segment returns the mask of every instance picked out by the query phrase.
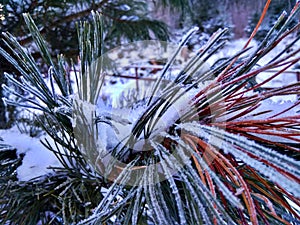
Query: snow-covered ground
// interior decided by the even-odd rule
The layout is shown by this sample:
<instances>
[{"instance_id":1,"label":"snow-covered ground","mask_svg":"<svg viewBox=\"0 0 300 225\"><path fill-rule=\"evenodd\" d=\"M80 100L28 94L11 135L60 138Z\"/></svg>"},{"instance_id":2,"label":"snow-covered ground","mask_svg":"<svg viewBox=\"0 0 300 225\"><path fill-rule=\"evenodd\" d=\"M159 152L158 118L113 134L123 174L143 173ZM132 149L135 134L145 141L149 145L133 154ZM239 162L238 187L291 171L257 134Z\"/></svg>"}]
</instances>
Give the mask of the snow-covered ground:
<instances>
[{"instance_id":1,"label":"snow-covered ground","mask_svg":"<svg viewBox=\"0 0 300 225\"><path fill-rule=\"evenodd\" d=\"M41 176L53 172L49 167L57 167L61 165L53 153L44 147L40 140L46 138L47 136L43 135L42 137L36 138L29 137L29 135L22 132L15 126L10 129L6 130L0 130L0 136L4 141L4 143L9 145L16 149L18 155L25 154L21 166L17 168L17 175L18 179L23 181L27 181L36 177ZM47 139L51 144L51 138L48 137Z\"/></svg>"},{"instance_id":2,"label":"snow-covered ground","mask_svg":"<svg viewBox=\"0 0 300 225\"><path fill-rule=\"evenodd\" d=\"M122 75L134 77L133 79L111 78L107 79L110 81L114 81L113 85L106 83L106 87L103 88L103 95L104 95L111 100L113 106L116 106L119 98L124 94L126 95L130 89L134 89L138 87L144 88L145 83L151 83L151 81L146 81L142 80L136 81L134 78L136 74L144 76L147 72L151 71L151 65L144 59L145 55L150 59L154 56L164 58L170 58L170 52L160 55L156 54L148 54L146 50L141 57L141 52L137 52L133 58L132 53L124 54L122 58L112 57L111 55L117 55L117 52L111 51L110 59L122 61L123 65L132 65L132 61L135 62L138 60L136 56L140 56L140 62L146 63L147 69L143 68L143 70L139 69L137 70L132 67L122 71ZM239 39L228 42L222 49L207 60L208 63L211 67L219 59L231 57L242 49L247 41L247 39ZM277 76L273 79L262 86L264 88L269 88L280 87L297 82L296 72L300 72L300 69L296 69L291 67L284 73ZM293 40L293 36L283 41L263 58L258 63L259 66L263 66L267 63L283 50ZM276 69L265 71L256 76L256 81L259 83L263 82L282 68L276 68ZM285 101L297 101L297 95L291 95L289 96L280 96L272 97L271 99L276 102ZM253 47L246 54L250 54L257 48L258 44L254 39L248 47ZM173 66L173 71L175 72L183 68L184 62L181 64ZM293 49L299 48L300 44L296 43ZM180 61L185 61L182 57ZM293 57L299 56L299 54ZM154 75L160 75L158 73Z\"/></svg>"}]
</instances>

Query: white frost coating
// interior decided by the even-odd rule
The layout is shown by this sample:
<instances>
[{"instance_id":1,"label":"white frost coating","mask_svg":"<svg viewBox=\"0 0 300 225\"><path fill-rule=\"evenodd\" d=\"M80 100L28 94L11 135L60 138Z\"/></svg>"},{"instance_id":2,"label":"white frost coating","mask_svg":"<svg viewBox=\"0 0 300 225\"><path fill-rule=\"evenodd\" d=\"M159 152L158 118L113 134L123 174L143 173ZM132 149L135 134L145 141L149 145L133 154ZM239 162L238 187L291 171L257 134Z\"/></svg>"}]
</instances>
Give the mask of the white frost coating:
<instances>
[{"instance_id":1,"label":"white frost coating","mask_svg":"<svg viewBox=\"0 0 300 225\"><path fill-rule=\"evenodd\" d=\"M224 184L208 166L203 160L203 159L199 157L199 155L193 153L195 152L189 148L191 147L180 139L175 139L173 140L177 142L186 149L190 151L190 154L192 154L198 159L198 163L206 170L207 170L217 185L223 193L227 200L233 204L235 206L241 209L243 209L243 207L239 200ZM184 153L185 151L179 146L177 146L177 150L180 155L182 159L187 158L183 161L187 161L188 159L186 155ZM194 171L190 164L185 163L185 165L191 168L190 173L192 173L195 178L197 175ZM174 137L173 138L170 134L166 137L173 139ZM179 153L181 152L182 154Z\"/></svg>"},{"instance_id":2,"label":"white frost coating","mask_svg":"<svg viewBox=\"0 0 300 225\"><path fill-rule=\"evenodd\" d=\"M285 155L280 154L268 148L262 147L264 146L259 145L253 141L248 140L246 137L235 135L230 134L225 132L225 131L214 128L206 127L207 128L203 128L208 131L209 130L217 132L221 134L222 132L221 139L216 143L221 143L225 140L229 141L241 147L247 151L264 159L283 169L297 176L300 176L300 163L289 157ZM240 141L235 141L238 139Z\"/></svg>"},{"instance_id":3,"label":"white frost coating","mask_svg":"<svg viewBox=\"0 0 300 225\"><path fill-rule=\"evenodd\" d=\"M223 147L221 148L227 148L231 154L240 159L247 164L257 170L262 174L269 178L272 182L277 183L280 181L280 186L281 186L288 191L294 194L296 198L297 197L300 197L300 188L298 183L289 179L285 176L284 176L280 173L274 169L250 157L246 154L240 151L225 143L223 143Z\"/></svg>"},{"instance_id":4,"label":"white frost coating","mask_svg":"<svg viewBox=\"0 0 300 225\"><path fill-rule=\"evenodd\" d=\"M242 147L247 151L252 153L280 167L285 170L287 170L292 173L300 175L299 171L300 163L285 155L280 154L270 149L257 144L253 141L248 140L246 137L241 136L229 133L223 130L207 126L201 126L195 123L187 123L183 125L178 126L187 130L198 136L204 137L208 140L214 138L210 143L216 146L221 147L219 146L222 142L226 141L230 143L234 143ZM226 151L226 149L223 150Z\"/></svg>"},{"instance_id":5,"label":"white frost coating","mask_svg":"<svg viewBox=\"0 0 300 225\"><path fill-rule=\"evenodd\" d=\"M210 221L210 220L206 213L206 209L203 206L200 199L198 197L199 194L206 199L209 204L211 209L215 208L214 207L213 203L217 204L220 209L223 208L215 199L213 199L211 192L206 188L195 172L193 167L192 169L188 163L187 166L190 167L190 170L183 170L179 167L176 165L178 164L167 155L164 158L160 157L163 168L169 172L170 172L170 167L177 166L177 171L180 172L180 176L185 182L194 197L195 202L196 201L197 205L201 211L201 214L205 222L206 221ZM236 197L232 195L230 191L228 190L229 194L227 195L226 196L230 202L231 202L236 206L241 208L242 210L242 207L239 201ZM192 176L194 180L198 185L196 185L197 191L190 185L190 181L187 176L191 177ZM215 215L219 218L220 222L222 220L218 212L215 212ZM223 184L222 183L224 190L228 188ZM212 222L207 222L208 225ZM164 147L160 145L161 148L165 148ZM232 223L230 224L235 224L235 223L231 221ZM198 178L198 182L197 183L197 178ZM199 160L202 161L202 159Z\"/></svg>"},{"instance_id":6,"label":"white frost coating","mask_svg":"<svg viewBox=\"0 0 300 225\"><path fill-rule=\"evenodd\" d=\"M158 197L158 198L160 201L161 206L164 212L165 212L166 218L169 222L169 224L173 224L172 223L169 218L170 213L169 208L166 203L165 198L165 196L162 190L162 187L160 182L159 181L159 174L157 173L154 174L156 175L155 178L156 178L154 182L155 183L157 188L156 189L156 193Z\"/></svg>"},{"instance_id":7,"label":"white frost coating","mask_svg":"<svg viewBox=\"0 0 300 225\"><path fill-rule=\"evenodd\" d=\"M152 166L148 167L147 166L145 173L147 176L148 180L147 189L145 189L145 192L149 191L149 195L151 200L148 204L153 206L153 209L159 222L158 224L168 224L166 217L163 211L158 202L157 195L156 197L155 185L153 177L154 171Z\"/></svg>"},{"instance_id":8,"label":"white frost coating","mask_svg":"<svg viewBox=\"0 0 300 225\"><path fill-rule=\"evenodd\" d=\"M234 145L242 146L245 150L250 152L263 158L267 155L264 154L272 154L274 157L273 163L282 168L292 173L298 173L295 169L300 167L299 163L285 156L283 156L269 149L260 146L244 137L226 132L220 129L212 127L200 125L195 123L187 123L189 124L180 125L180 127L194 133L198 136L202 138L207 138L207 136L215 136L215 142L209 143L216 146L232 154L236 157L240 159L245 163L259 171L262 174L268 177L272 181L276 183L280 180L280 185L288 191L292 193L297 197L300 197L300 188L298 184L294 181L289 179L281 174L273 168L249 156L245 153L235 148ZM289 166L289 162L293 166ZM288 162L286 163L282 161L284 161ZM270 160L269 158L266 160Z\"/></svg>"},{"instance_id":9,"label":"white frost coating","mask_svg":"<svg viewBox=\"0 0 300 225\"><path fill-rule=\"evenodd\" d=\"M138 220L138 214L140 213L140 209L139 205L140 201L140 198L142 194L142 191L143 189L141 185L138 188L137 193L135 197L133 210L132 219L132 221L131 219L133 225L136 225ZM143 175L141 182L142 185L144 181L144 177Z\"/></svg>"},{"instance_id":10,"label":"white frost coating","mask_svg":"<svg viewBox=\"0 0 300 225\"><path fill-rule=\"evenodd\" d=\"M170 173L170 172L165 163L163 159L161 162L161 163L164 169L165 174L170 184L170 188L172 189L172 193L175 197L176 205L179 213L180 223L181 224L187 224L185 216L183 212L184 212L181 198L180 197L178 189L174 180L174 179Z\"/></svg>"}]
</instances>

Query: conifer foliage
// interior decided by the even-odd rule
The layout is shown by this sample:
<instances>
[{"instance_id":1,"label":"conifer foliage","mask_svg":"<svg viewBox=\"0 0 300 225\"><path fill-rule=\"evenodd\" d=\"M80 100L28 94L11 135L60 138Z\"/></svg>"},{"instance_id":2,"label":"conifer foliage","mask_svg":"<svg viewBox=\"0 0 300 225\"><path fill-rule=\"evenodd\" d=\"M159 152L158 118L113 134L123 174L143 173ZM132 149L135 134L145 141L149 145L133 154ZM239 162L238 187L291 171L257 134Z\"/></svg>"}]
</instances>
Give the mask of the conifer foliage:
<instances>
[{"instance_id":1,"label":"conifer foliage","mask_svg":"<svg viewBox=\"0 0 300 225\"><path fill-rule=\"evenodd\" d=\"M1 204L0 222L7 224L121 224L297 224L300 220L295 204L300 205L299 171L300 115L287 114L300 103L294 103L281 111L277 112L271 108L260 110L266 99L279 95L300 94L300 84L296 83L279 88L257 92L263 83L249 87L248 80L268 69L279 69L272 79L299 61L299 49L281 53L263 66L256 65L262 59L284 39L298 30L300 23L288 28L300 9L298 2L289 15L283 13L258 47L250 53L248 46L258 29L258 24L244 48L228 59L214 66L208 71L201 70L205 61L224 45L223 37L228 29L219 30L176 76L165 85L166 74L172 66L176 56L189 38L196 32L196 28L191 29L182 40L174 54L165 65L153 87L151 96L145 100L140 116L134 122L129 118L119 118L113 113L123 109L114 109L109 115L103 114L96 104L104 82L103 59L104 34L101 15L94 12L92 24L84 23L79 25L80 70L77 74L78 97L71 95L63 57L59 56L56 64L52 59L44 41L32 19L28 14L24 16L26 23L45 62L48 66L52 84L58 86L59 92L47 86L37 64L29 53L9 33L5 34L5 42L14 54L10 55L1 48L0 53L17 68L22 75L22 81L15 80L11 74L5 74L14 85L36 97L25 100L23 104L6 100L7 104L13 104L42 111L44 115L43 127L55 143L54 147L48 140L43 140L44 145L57 156L63 166L54 170L54 174L27 182L1 179L0 188ZM105 123L108 131L121 132L116 123L126 124L126 138L108 148L97 142L101 122ZM170 119L164 129L159 129L160 118L167 118L174 105L180 108L180 116ZM148 151L131 151L134 147L141 144ZM4 88L22 98L20 94L9 87ZM113 156L108 164L104 152ZM76 131L76 126L82 132L80 137ZM265 16L268 2L261 18ZM192 110L184 110L188 105ZM300 39L299 34L294 41Z\"/></svg>"}]
</instances>

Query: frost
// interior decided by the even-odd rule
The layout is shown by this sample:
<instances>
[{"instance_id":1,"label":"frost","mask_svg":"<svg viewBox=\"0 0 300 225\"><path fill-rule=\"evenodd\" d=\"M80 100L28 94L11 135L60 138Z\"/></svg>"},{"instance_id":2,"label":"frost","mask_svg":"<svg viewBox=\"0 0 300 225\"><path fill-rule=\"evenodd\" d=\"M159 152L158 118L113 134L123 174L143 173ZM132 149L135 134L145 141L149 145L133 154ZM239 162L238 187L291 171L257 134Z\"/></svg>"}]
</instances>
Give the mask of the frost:
<instances>
[{"instance_id":1,"label":"frost","mask_svg":"<svg viewBox=\"0 0 300 225\"><path fill-rule=\"evenodd\" d=\"M184 181L192 195L195 202L197 206L196 206L195 210L200 210L200 214L206 222L206 224L211 224L212 222L208 216L206 210L207 210L201 202L202 198L206 199L205 203L208 203L207 207L216 215L219 221L223 221L218 212L214 208L214 204L218 205L219 209L223 209L219 202L214 199L211 193L205 186L202 182L199 177L195 172L193 168L189 164L185 164L190 168L188 170L178 167L178 162L167 155L167 156L161 158L161 162L164 170L168 179L172 179L172 177L169 177L168 174L170 175L170 167L177 166L176 170L178 171L178 176ZM231 194L227 195L229 202L233 202L237 201L235 205L240 208L240 204L236 197ZM228 222L232 224L236 224L228 216L227 218ZM194 185L192 187L190 180L193 180ZM178 151L183 151L180 147ZM160 148L164 148L163 146L159 145ZM223 187L226 188L228 187Z\"/></svg>"},{"instance_id":2,"label":"frost","mask_svg":"<svg viewBox=\"0 0 300 225\"><path fill-rule=\"evenodd\" d=\"M236 146L241 147L244 151L249 152L281 168L286 171L296 175L294 176L299 176L299 172L300 164L294 160L286 156L280 154L270 149L261 146L257 144L253 141L251 141L244 137L234 134L232 134L220 129L208 126L200 125L196 123L188 123L183 125L178 125L183 129L187 130L200 137L209 140L210 138L210 144L216 146L233 155L255 169L275 183L279 183L277 182L280 181L280 185L288 191L292 193L297 197L300 197L300 188L298 184L293 180L292 180L278 172L277 170L250 156L246 153L242 151L237 149Z\"/></svg>"},{"instance_id":3,"label":"frost","mask_svg":"<svg viewBox=\"0 0 300 225\"><path fill-rule=\"evenodd\" d=\"M140 203L140 198L142 194L143 187L144 186L140 185L138 187L137 193L135 197L133 209L132 222L133 225L136 225L138 220L138 216L140 212L140 207L139 209ZM144 176L143 175L141 182L142 184L143 182Z\"/></svg>"},{"instance_id":4,"label":"frost","mask_svg":"<svg viewBox=\"0 0 300 225\"><path fill-rule=\"evenodd\" d=\"M154 171L152 166L146 168L145 175L146 175L148 179L147 183L145 178L144 182L144 189L146 193L149 193L149 196L151 200L148 204L151 205L152 208L155 213L156 217L158 220L158 224L168 224L166 217L158 202L158 200L156 196L155 185L153 177Z\"/></svg>"},{"instance_id":5,"label":"frost","mask_svg":"<svg viewBox=\"0 0 300 225\"><path fill-rule=\"evenodd\" d=\"M166 166L164 160L161 161L163 162L161 162L168 181L169 181L170 185L171 190L172 188L172 193L175 197L176 204L178 211L180 220L180 224L187 224L185 216L183 212L184 212L181 198L180 197L178 189L174 180L172 176L169 172L169 170Z\"/></svg>"},{"instance_id":6,"label":"frost","mask_svg":"<svg viewBox=\"0 0 300 225\"><path fill-rule=\"evenodd\" d=\"M235 206L241 209L243 208L239 200L224 184L218 177L209 167L203 160L203 159L199 157L199 155L194 153L194 151L190 149L190 147L181 140L178 140L179 144L190 151L190 154L192 154L197 158L198 162L202 167L203 168L208 171L211 176L217 185L223 193L227 200L233 204ZM192 168L189 164L186 164L187 167L188 165L191 169L191 174L192 172L194 177L197 176ZM182 151L183 153L183 150Z\"/></svg>"}]
</instances>

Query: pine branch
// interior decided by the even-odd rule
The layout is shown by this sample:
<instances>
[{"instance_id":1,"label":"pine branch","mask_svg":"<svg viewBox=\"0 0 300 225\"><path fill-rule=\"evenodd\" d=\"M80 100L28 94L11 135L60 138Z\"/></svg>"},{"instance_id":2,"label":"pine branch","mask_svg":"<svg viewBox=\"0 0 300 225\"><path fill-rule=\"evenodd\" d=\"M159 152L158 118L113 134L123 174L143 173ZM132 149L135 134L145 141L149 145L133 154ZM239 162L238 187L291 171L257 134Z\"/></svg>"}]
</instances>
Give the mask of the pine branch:
<instances>
[{"instance_id":1,"label":"pine branch","mask_svg":"<svg viewBox=\"0 0 300 225\"><path fill-rule=\"evenodd\" d=\"M50 23L47 27L43 27L39 29L39 31L41 34L45 34L46 33L48 29L52 29L59 26L61 24L67 23L69 22L76 21L81 18L83 18L89 15L90 15L93 10L96 10L102 7L110 0L103 0L99 3L95 3L91 5L92 6L86 9L75 13L64 17ZM19 38L19 42L23 45L25 45L30 42L32 41L32 36L26 36L28 37Z\"/></svg>"},{"instance_id":2,"label":"pine branch","mask_svg":"<svg viewBox=\"0 0 300 225\"><path fill-rule=\"evenodd\" d=\"M262 86L264 82L256 84L252 87L247 86L248 81L260 73L272 68L283 67L270 78L271 79L283 73L297 62L299 49L287 54L282 53L263 66L256 66L257 62L268 54L299 25L290 30L288 22L282 25L276 23L253 54L246 55L248 49L242 49L229 59L211 69L201 70L206 61L223 45L221 40L227 29L216 32L204 47L187 64L174 79L165 77L182 46L177 49L163 70L153 89L154 96L142 100L143 107L137 112L137 108L129 108L127 115L121 108L97 108L98 95L104 87L103 22L101 16L95 13L91 24L81 23L78 30L81 68L77 75L79 94L77 98L70 98L69 93L63 91L67 81L59 78L64 75L64 69L51 60L44 41L33 21L27 16L27 22L40 50L60 84L61 93L55 93L53 87L44 86L38 67L29 54L10 36L6 36L7 45L14 51L13 57L2 49L0 51L25 76L21 83L8 76L14 84L42 100L45 105L31 99L26 100L28 104L39 104L48 121L44 123L44 128L56 144L52 146L45 140L44 145L55 153L65 168L56 168L55 181L48 182L42 179L38 180L42 187L38 193L44 206L49 202L61 210L52 209L65 223L94 224L152 224L266 224L291 224L300 222L299 215L289 202L300 205L300 193L299 186L300 178L298 157L299 150L273 139L272 136L300 144L300 126L299 115L285 115L300 104L297 102L278 112L272 108L262 111L260 107L269 97L300 93L300 87L298 83L259 93L252 92ZM19 221L19 213L16 219L14 208L23 213L27 222L35 222L39 220L29 220L27 209L35 212L41 202L35 200L24 184L16 183L16 196L4 193L8 201L6 207L13 206L12 211L8 211L3 218ZM92 203L93 212L82 213L81 203L89 201L95 190L98 195ZM17 208L16 197L23 199L21 208ZM290 18L299 10L297 4ZM82 192L78 189L79 183L85 187ZM275 26L282 26L277 34ZM182 44L193 34L192 30ZM138 113L139 117L133 118L133 113ZM71 213L65 209L70 204ZM100 193L96 188L105 187ZM283 148L285 152L279 151L277 146ZM167 80L167 85L163 85L163 80ZM283 14L278 21L283 21ZM62 175L63 180L57 179ZM21 198L23 191L25 197Z\"/></svg>"}]
</instances>

